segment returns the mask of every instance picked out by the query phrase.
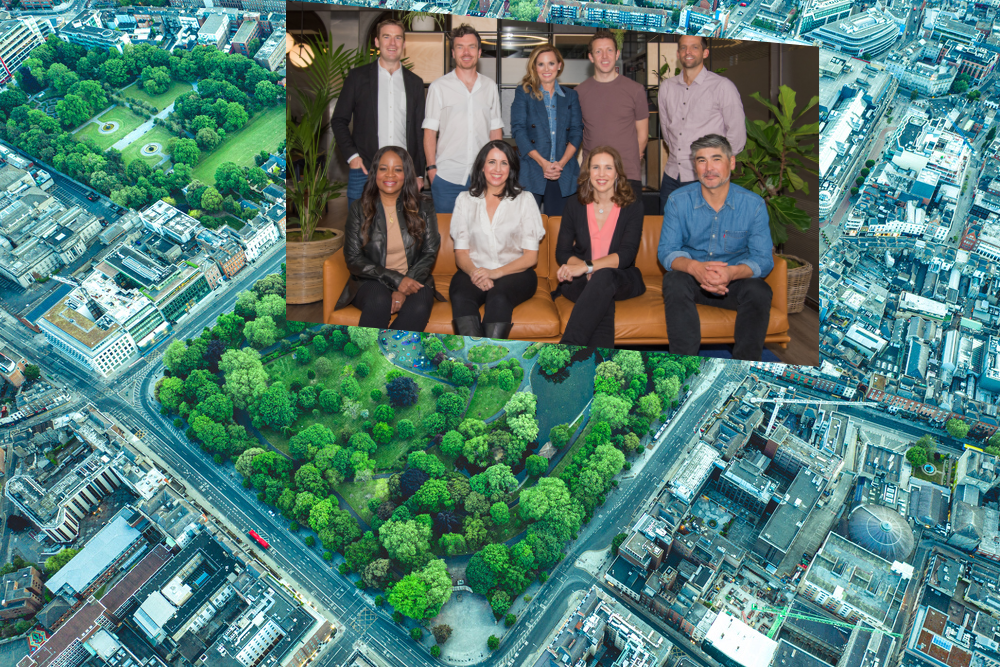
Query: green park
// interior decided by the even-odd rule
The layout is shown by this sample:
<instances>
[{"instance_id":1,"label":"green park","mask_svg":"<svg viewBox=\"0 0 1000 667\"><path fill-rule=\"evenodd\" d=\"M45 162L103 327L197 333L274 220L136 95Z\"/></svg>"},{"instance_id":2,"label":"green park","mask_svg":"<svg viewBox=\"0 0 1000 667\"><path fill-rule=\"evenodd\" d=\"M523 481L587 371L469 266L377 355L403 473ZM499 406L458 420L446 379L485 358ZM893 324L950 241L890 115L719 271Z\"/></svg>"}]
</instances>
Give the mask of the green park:
<instances>
[{"instance_id":1,"label":"green park","mask_svg":"<svg viewBox=\"0 0 1000 667\"><path fill-rule=\"evenodd\" d=\"M233 313L223 315L196 339L173 342L164 355L165 374L155 385L160 408L219 465L231 465L263 503L273 506L305 541L358 587L378 591L377 603L391 605L399 623L407 618L430 627L452 595L452 571L459 561L469 587L506 623L511 605L535 581L544 581L568 544L617 484L615 478L643 449L642 441L676 406L686 378L699 371L699 359L629 351L597 350L419 334L394 344L396 332L355 327L309 325L284 320L284 276L266 276L238 298Z\"/></svg>"}]
</instances>

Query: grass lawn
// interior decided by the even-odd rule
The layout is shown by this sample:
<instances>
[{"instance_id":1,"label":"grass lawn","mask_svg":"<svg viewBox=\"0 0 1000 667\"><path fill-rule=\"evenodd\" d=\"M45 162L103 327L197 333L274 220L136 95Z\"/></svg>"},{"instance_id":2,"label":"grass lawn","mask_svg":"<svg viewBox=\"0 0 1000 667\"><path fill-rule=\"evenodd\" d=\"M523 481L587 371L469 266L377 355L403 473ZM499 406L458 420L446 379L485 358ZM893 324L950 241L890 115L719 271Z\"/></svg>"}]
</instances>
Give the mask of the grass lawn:
<instances>
[{"instance_id":1,"label":"grass lawn","mask_svg":"<svg viewBox=\"0 0 1000 667\"><path fill-rule=\"evenodd\" d=\"M485 419L500 411L516 390L504 391L496 384L488 386L478 384L472 396L468 410L465 416L470 417Z\"/></svg>"},{"instance_id":2,"label":"grass lawn","mask_svg":"<svg viewBox=\"0 0 1000 667\"><path fill-rule=\"evenodd\" d=\"M912 474L919 479L946 487L950 487L950 475L946 474L946 469L950 470L951 467L946 457L942 456L941 461L929 461L936 469L934 474L928 475L924 472L922 467L912 467Z\"/></svg>"},{"instance_id":3,"label":"grass lawn","mask_svg":"<svg viewBox=\"0 0 1000 667\"><path fill-rule=\"evenodd\" d=\"M157 111L161 111L171 104L175 98L183 94L192 90L192 85L188 83L182 82L172 81L169 88L164 93L152 96L147 93L138 82L129 86L121 91L122 95L126 97L131 97L155 106Z\"/></svg>"},{"instance_id":4,"label":"grass lawn","mask_svg":"<svg viewBox=\"0 0 1000 667\"><path fill-rule=\"evenodd\" d=\"M572 461L577 449L583 445L589 432L591 424L589 422L575 442L572 443L569 450L558 464L547 476L554 477L559 477L562 472ZM575 421L572 427L574 431L580 426Z\"/></svg>"},{"instance_id":5,"label":"grass lawn","mask_svg":"<svg viewBox=\"0 0 1000 667\"><path fill-rule=\"evenodd\" d=\"M142 153L141 148L149 143L160 143L162 150L166 155L168 142L177 137L162 126L154 126L138 140L129 145L126 149L122 151L123 160L126 165L135 159L140 158L145 160L152 166L163 158L159 155L149 156Z\"/></svg>"},{"instance_id":6,"label":"grass lawn","mask_svg":"<svg viewBox=\"0 0 1000 667\"><path fill-rule=\"evenodd\" d=\"M91 123L74 136L79 141L90 139L103 150L107 150L115 143L140 126L146 120L123 107L117 106L97 118L98 124ZM119 122L119 128L111 134L100 134L99 125L109 121L115 121Z\"/></svg>"},{"instance_id":7,"label":"grass lawn","mask_svg":"<svg viewBox=\"0 0 1000 667\"><path fill-rule=\"evenodd\" d=\"M275 150L280 142L285 138L286 131L284 106L278 106L252 117L246 125L236 132L228 133L224 142L213 152L203 157L199 164L192 171L192 177L208 185L215 185L214 174L219 165L225 162L233 162L239 166L255 167L254 158L262 150Z\"/></svg>"},{"instance_id":8,"label":"grass lawn","mask_svg":"<svg viewBox=\"0 0 1000 667\"><path fill-rule=\"evenodd\" d=\"M453 335L444 335L440 337L446 349L453 351L463 350L465 344L465 340L463 336Z\"/></svg>"},{"instance_id":9,"label":"grass lawn","mask_svg":"<svg viewBox=\"0 0 1000 667\"><path fill-rule=\"evenodd\" d=\"M368 508L369 499L376 497L384 500L388 498L388 479L374 479L367 482L345 482L339 485L336 489L358 514L370 525L374 515Z\"/></svg>"},{"instance_id":10,"label":"grass lawn","mask_svg":"<svg viewBox=\"0 0 1000 667\"><path fill-rule=\"evenodd\" d=\"M526 349L522 355L522 358L526 359L530 359L538 355L539 352L543 343L535 343Z\"/></svg>"},{"instance_id":11,"label":"grass lawn","mask_svg":"<svg viewBox=\"0 0 1000 667\"><path fill-rule=\"evenodd\" d=\"M51 87L45 90L37 99L39 102L54 98L60 97L59 93L55 89Z\"/></svg>"},{"instance_id":12,"label":"grass lawn","mask_svg":"<svg viewBox=\"0 0 1000 667\"><path fill-rule=\"evenodd\" d=\"M395 439L387 445L379 445L371 458L375 463L376 471L397 470L403 469L410 445L415 441L415 437L408 440L403 440ZM420 424L415 424L418 428Z\"/></svg>"},{"instance_id":13,"label":"grass lawn","mask_svg":"<svg viewBox=\"0 0 1000 667\"><path fill-rule=\"evenodd\" d=\"M506 347L484 342L473 347L468 354L469 361L476 363L491 363L497 361L506 357L509 351Z\"/></svg>"},{"instance_id":14,"label":"grass lawn","mask_svg":"<svg viewBox=\"0 0 1000 667\"><path fill-rule=\"evenodd\" d=\"M297 379L303 386L323 384L325 388L338 390L343 367L347 365L355 366L364 357L349 358L340 351L329 350L323 355L332 362L332 370L328 376L309 380L307 373L318 357L314 346L309 346L315 360L309 364L301 365L289 354L264 365L272 380L282 380L287 386ZM384 391L386 374L395 367L374 349L369 356L370 373L365 379L358 379L361 391L358 401L363 409L373 411L377 404L371 400L370 393L374 388ZM419 428L425 416L436 410L436 400L431 393L431 389L438 381L404 372L408 376L415 380L420 388L420 399L415 405L397 409L393 426L401 419L409 419ZM334 414L321 414L317 420L310 411L302 415L293 425L294 430L299 431L315 423L323 424L338 434L346 426L354 426L350 416L341 412ZM394 441L385 447L380 447L372 458L379 462L375 470L402 469L403 462L396 461L408 449L409 441L399 442ZM282 433L269 429L262 430L269 441L282 451L286 451L288 440ZM388 399L384 395L379 403L386 403Z\"/></svg>"}]
</instances>

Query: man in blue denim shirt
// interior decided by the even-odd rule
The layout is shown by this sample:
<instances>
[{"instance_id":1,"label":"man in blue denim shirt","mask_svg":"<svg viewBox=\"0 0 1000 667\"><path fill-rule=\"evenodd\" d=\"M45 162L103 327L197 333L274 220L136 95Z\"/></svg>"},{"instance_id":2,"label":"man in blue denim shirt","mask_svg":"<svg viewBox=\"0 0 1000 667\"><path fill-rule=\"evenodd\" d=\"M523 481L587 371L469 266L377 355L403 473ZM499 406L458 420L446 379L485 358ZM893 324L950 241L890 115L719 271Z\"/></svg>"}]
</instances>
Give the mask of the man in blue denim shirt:
<instances>
[{"instance_id":1,"label":"man in blue denim shirt","mask_svg":"<svg viewBox=\"0 0 1000 667\"><path fill-rule=\"evenodd\" d=\"M701 339L701 328L696 304L709 305L736 311L734 359L760 361L769 320L772 291L764 279L773 268L772 245L766 204L760 196L730 182L730 174L736 163L728 139L712 133L691 143L691 156L698 182L678 188L667 201L657 257L667 272L662 281L670 354L698 355Z\"/></svg>"}]
</instances>

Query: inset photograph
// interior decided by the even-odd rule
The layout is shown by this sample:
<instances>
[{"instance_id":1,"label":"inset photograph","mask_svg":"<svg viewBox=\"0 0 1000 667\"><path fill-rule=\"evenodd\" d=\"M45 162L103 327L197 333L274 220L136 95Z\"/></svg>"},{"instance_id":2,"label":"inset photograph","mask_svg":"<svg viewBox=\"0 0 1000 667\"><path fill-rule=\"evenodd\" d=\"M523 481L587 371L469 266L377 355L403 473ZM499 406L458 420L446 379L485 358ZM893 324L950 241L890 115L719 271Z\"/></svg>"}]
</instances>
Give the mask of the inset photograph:
<instances>
[{"instance_id":1,"label":"inset photograph","mask_svg":"<svg viewBox=\"0 0 1000 667\"><path fill-rule=\"evenodd\" d=\"M306 3L289 6L288 116L288 318L297 321L467 336L813 365L818 364L817 264L818 50L812 47L463 17L409 13Z\"/></svg>"}]
</instances>

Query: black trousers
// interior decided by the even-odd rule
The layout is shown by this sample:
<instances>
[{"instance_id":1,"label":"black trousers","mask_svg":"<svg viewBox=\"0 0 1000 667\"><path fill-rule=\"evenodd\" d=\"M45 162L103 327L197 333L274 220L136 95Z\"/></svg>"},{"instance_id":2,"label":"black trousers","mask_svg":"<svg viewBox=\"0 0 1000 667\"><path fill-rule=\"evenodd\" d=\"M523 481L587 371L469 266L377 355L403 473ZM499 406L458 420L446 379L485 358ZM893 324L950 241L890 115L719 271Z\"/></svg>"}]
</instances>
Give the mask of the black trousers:
<instances>
[{"instance_id":1,"label":"black trousers","mask_svg":"<svg viewBox=\"0 0 1000 667\"><path fill-rule=\"evenodd\" d=\"M697 304L713 306L736 311L734 359L760 361L769 321L772 291L769 285L762 278L752 278L737 280L729 284L727 294L719 296L703 290L695 278L689 274L679 271L668 271L663 277L663 293L670 354L694 356L698 354L701 341L700 319L696 308Z\"/></svg>"},{"instance_id":2,"label":"black trousers","mask_svg":"<svg viewBox=\"0 0 1000 667\"><path fill-rule=\"evenodd\" d=\"M429 319L434 299L434 291L426 285L412 295L407 296L390 328L389 323L391 318L392 290L376 280L364 280L351 303L362 311L359 326L383 329L391 328L397 330L424 331Z\"/></svg>"},{"instance_id":3,"label":"black trousers","mask_svg":"<svg viewBox=\"0 0 1000 667\"><path fill-rule=\"evenodd\" d=\"M493 281L493 288L487 291L481 290L473 284L468 274L461 270L457 271L450 284L449 295L452 306L453 317L475 316L479 318L479 308L485 303L484 324L512 322L512 312L516 306L531 298L537 290L538 282L534 269L529 269L522 272L508 275Z\"/></svg>"},{"instance_id":4,"label":"black trousers","mask_svg":"<svg viewBox=\"0 0 1000 667\"><path fill-rule=\"evenodd\" d=\"M694 181L681 181L665 174L662 174L660 190L660 214L664 212L667 201L671 193L675 190Z\"/></svg>"},{"instance_id":5,"label":"black trousers","mask_svg":"<svg viewBox=\"0 0 1000 667\"><path fill-rule=\"evenodd\" d=\"M561 216L568 197L562 197L561 190L558 181L546 180L546 186L543 194L532 193L536 203L541 209L544 202L544 214L548 216Z\"/></svg>"},{"instance_id":6,"label":"black trousers","mask_svg":"<svg viewBox=\"0 0 1000 667\"><path fill-rule=\"evenodd\" d=\"M635 296L632 281L626 279L625 273L621 269L603 268L595 271L589 282L584 275L562 285L560 293L575 304L560 342L569 345L590 347L613 348L615 339L615 301L628 299Z\"/></svg>"}]
</instances>

